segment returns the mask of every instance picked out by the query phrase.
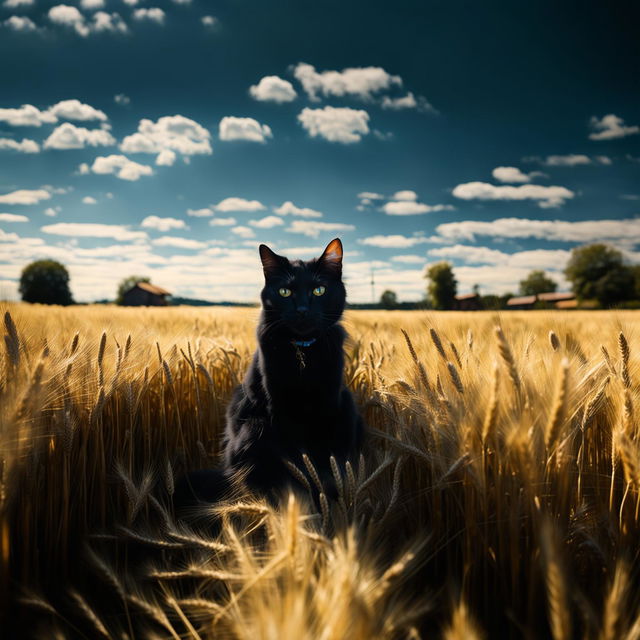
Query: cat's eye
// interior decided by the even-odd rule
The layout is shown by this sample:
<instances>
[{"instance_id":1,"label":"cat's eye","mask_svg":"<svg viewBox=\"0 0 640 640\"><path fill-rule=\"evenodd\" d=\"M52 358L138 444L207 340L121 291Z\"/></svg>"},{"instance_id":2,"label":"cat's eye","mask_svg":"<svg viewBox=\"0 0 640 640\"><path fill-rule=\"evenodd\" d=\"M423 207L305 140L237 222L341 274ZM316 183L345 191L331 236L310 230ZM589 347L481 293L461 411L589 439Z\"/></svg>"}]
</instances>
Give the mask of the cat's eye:
<instances>
[{"instance_id":1,"label":"cat's eye","mask_svg":"<svg viewBox=\"0 0 640 640\"><path fill-rule=\"evenodd\" d=\"M323 286L319 286L315 288L314 288L312 293L316 296L321 296L326 292L326 288Z\"/></svg>"},{"instance_id":2,"label":"cat's eye","mask_svg":"<svg viewBox=\"0 0 640 640\"><path fill-rule=\"evenodd\" d=\"M286 297L285 298L290 296L292 292L290 289L284 287L279 289L279 293L282 297Z\"/></svg>"}]
</instances>

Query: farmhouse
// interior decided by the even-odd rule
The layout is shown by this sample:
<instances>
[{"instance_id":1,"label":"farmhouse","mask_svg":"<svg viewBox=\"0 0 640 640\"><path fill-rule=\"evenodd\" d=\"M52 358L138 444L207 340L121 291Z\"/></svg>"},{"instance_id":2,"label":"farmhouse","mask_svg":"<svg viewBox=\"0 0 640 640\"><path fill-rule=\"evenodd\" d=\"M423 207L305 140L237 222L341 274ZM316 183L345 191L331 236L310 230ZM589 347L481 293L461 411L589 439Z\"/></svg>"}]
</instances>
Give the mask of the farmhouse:
<instances>
[{"instance_id":1,"label":"farmhouse","mask_svg":"<svg viewBox=\"0 0 640 640\"><path fill-rule=\"evenodd\" d=\"M468 311L482 310L483 308L482 302L479 294L471 293L472 294L456 295L453 306L453 310Z\"/></svg>"},{"instance_id":2,"label":"farmhouse","mask_svg":"<svg viewBox=\"0 0 640 640\"><path fill-rule=\"evenodd\" d=\"M123 306L167 306L166 296L172 295L169 292L162 288L147 282L139 282L123 294Z\"/></svg>"}]
</instances>

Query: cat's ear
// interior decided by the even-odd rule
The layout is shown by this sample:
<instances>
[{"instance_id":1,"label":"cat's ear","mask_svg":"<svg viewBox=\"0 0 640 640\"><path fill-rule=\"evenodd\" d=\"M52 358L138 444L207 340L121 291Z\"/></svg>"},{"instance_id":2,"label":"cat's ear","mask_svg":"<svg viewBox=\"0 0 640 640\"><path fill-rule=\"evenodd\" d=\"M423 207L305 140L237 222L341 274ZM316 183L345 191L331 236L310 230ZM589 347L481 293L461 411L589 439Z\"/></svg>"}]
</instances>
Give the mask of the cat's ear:
<instances>
[{"instance_id":1,"label":"cat's ear","mask_svg":"<svg viewBox=\"0 0 640 640\"><path fill-rule=\"evenodd\" d=\"M265 278L273 275L284 268L288 262L287 259L274 253L269 247L264 244L259 244L259 252Z\"/></svg>"},{"instance_id":2,"label":"cat's ear","mask_svg":"<svg viewBox=\"0 0 640 640\"><path fill-rule=\"evenodd\" d=\"M342 267L343 248L340 238L335 238L328 244L318 261L324 268L333 271L341 275Z\"/></svg>"}]
</instances>

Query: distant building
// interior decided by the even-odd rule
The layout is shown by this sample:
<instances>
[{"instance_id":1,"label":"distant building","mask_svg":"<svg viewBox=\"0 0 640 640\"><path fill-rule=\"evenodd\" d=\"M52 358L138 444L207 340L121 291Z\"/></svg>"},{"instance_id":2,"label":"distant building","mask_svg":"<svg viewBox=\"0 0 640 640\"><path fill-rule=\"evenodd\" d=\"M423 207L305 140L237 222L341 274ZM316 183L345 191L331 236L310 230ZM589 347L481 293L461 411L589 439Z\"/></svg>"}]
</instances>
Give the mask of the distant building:
<instances>
[{"instance_id":1,"label":"distant building","mask_svg":"<svg viewBox=\"0 0 640 640\"><path fill-rule=\"evenodd\" d=\"M472 294L456 295L453 306L453 310L468 311L482 310L483 308L482 302L479 294L471 293Z\"/></svg>"},{"instance_id":2,"label":"distant building","mask_svg":"<svg viewBox=\"0 0 640 640\"><path fill-rule=\"evenodd\" d=\"M542 293L537 295L523 296L510 298L507 302L507 309L516 310L527 310L537 308L545 308L570 309L577 308L577 301L574 294L570 292L552 292L548 293Z\"/></svg>"},{"instance_id":3,"label":"distant building","mask_svg":"<svg viewBox=\"0 0 640 640\"><path fill-rule=\"evenodd\" d=\"M144 282L139 282L123 294L123 306L167 306L166 296L172 295L163 288Z\"/></svg>"},{"instance_id":4,"label":"distant building","mask_svg":"<svg viewBox=\"0 0 640 640\"><path fill-rule=\"evenodd\" d=\"M537 295L530 295L528 296L523 296L510 298L507 302L507 309L514 310L526 310L533 309L535 304L537 301Z\"/></svg>"}]
</instances>

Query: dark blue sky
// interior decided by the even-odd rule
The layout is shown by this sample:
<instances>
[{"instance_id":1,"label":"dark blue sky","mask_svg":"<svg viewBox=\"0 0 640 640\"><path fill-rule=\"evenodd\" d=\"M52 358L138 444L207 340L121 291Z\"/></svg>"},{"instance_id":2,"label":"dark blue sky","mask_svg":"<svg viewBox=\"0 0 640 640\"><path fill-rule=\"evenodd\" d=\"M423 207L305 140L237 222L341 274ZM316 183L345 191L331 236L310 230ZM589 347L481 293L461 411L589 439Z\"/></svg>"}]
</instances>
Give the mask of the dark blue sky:
<instances>
[{"instance_id":1,"label":"dark blue sky","mask_svg":"<svg viewBox=\"0 0 640 640\"><path fill-rule=\"evenodd\" d=\"M638 9L633 3L553 2L347 2L84 0L62 4L40 0L4 0L0 19L0 296L14 297L21 268L32 259L49 256L68 264L77 300L112 297L119 279L132 273L146 275L177 294L216 299L256 299L261 276L255 248L260 241L294 257L311 257L337 234L344 240L350 299L368 301L370 269L375 270L378 292L393 287L404 300L422 295L424 264L445 258L454 264L462 293L478 282L484 292L513 290L531 268L545 268L562 284L561 271L572 247L604 238L637 262L640 239L640 137Z\"/></svg>"}]
</instances>

